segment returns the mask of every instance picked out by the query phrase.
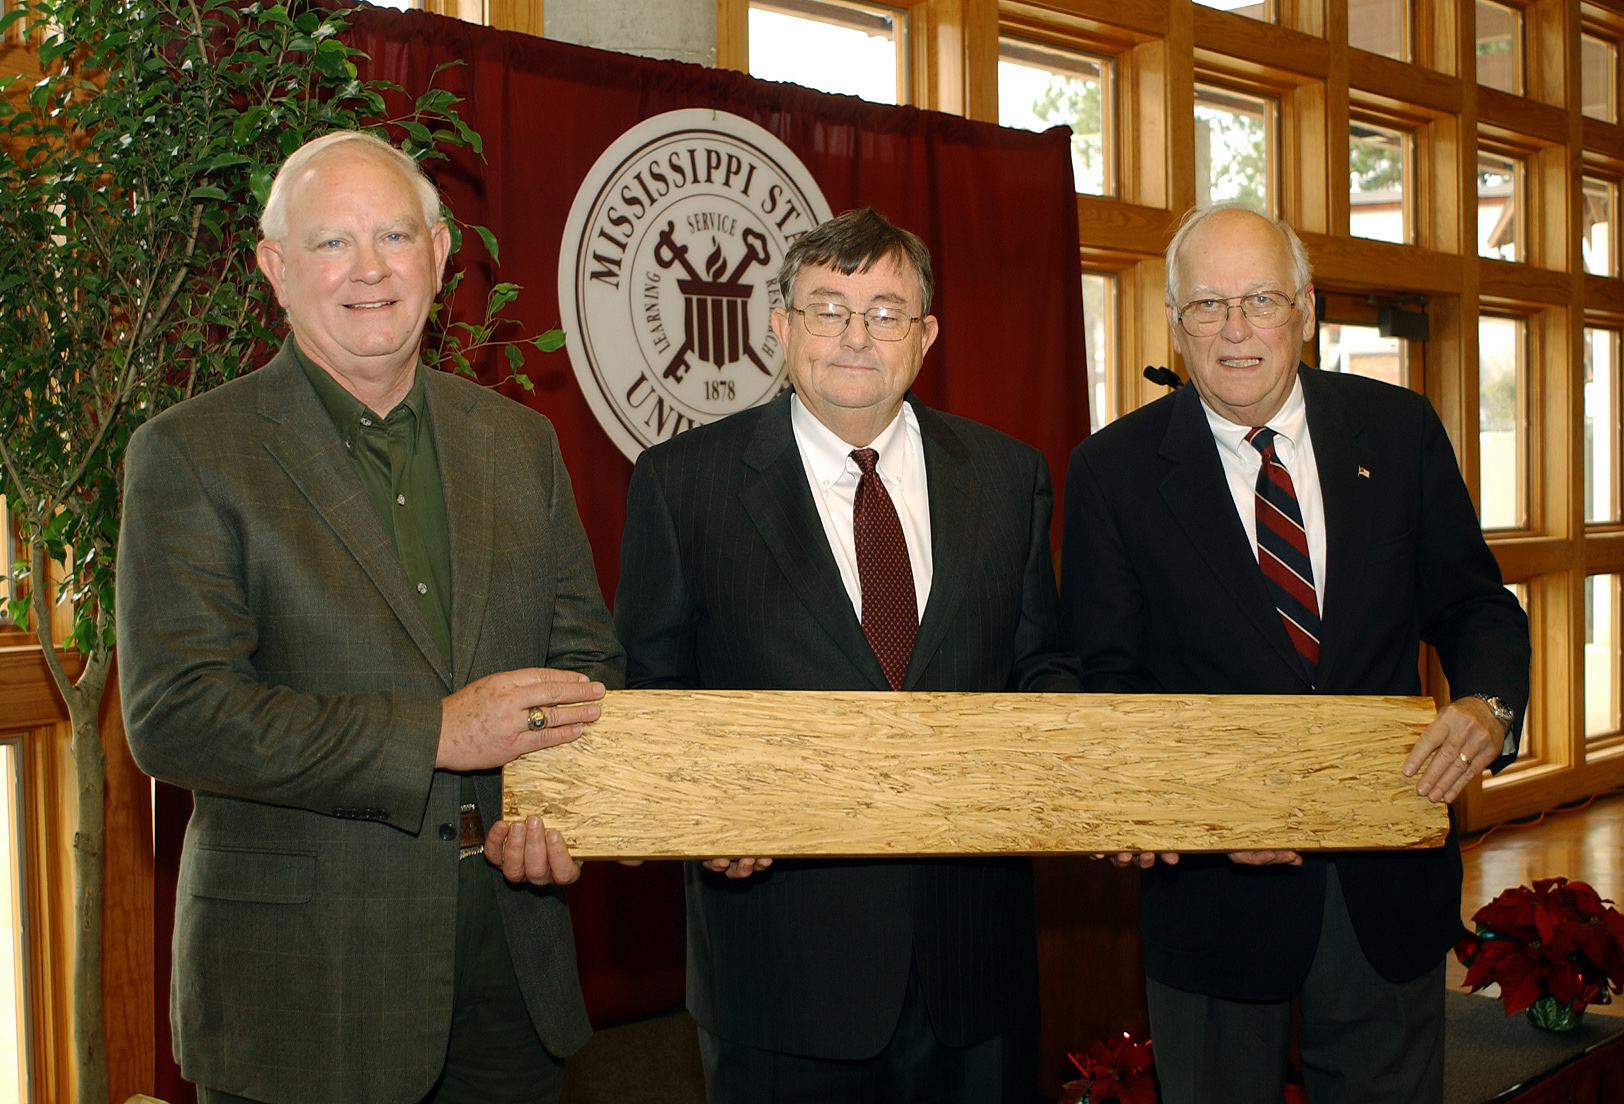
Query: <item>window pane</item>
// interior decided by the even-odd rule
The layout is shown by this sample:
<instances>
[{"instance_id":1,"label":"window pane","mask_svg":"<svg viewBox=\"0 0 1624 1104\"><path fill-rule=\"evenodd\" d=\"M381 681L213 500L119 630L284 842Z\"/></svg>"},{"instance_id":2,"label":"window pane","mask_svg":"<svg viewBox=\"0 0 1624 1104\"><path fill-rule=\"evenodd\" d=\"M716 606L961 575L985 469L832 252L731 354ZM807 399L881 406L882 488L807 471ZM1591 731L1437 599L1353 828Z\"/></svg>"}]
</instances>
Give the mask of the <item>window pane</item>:
<instances>
[{"instance_id":1,"label":"window pane","mask_svg":"<svg viewBox=\"0 0 1624 1104\"><path fill-rule=\"evenodd\" d=\"M1407 386L1407 368L1405 342L1395 337L1382 337L1376 327L1323 322L1319 327L1320 367L1324 370L1360 375L1401 386Z\"/></svg>"},{"instance_id":2,"label":"window pane","mask_svg":"<svg viewBox=\"0 0 1624 1104\"><path fill-rule=\"evenodd\" d=\"M1587 328L1584 333L1584 493L1586 522L1612 522L1620 519L1618 483L1619 463L1619 360L1620 336L1618 331Z\"/></svg>"},{"instance_id":3,"label":"window pane","mask_svg":"<svg viewBox=\"0 0 1624 1104\"><path fill-rule=\"evenodd\" d=\"M1114 382L1117 357L1115 314L1116 277L1110 274L1084 273L1082 277L1082 291L1089 393L1090 430L1097 430L1117 416Z\"/></svg>"},{"instance_id":4,"label":"window pane","mask_svg":"<svg viewBox=\"0 0 1624 1104\"><path fill-rule=\"evenodd\" d=\"M1523 166L1520 159L1480 150L1478 158L1478 252L1482 256L1511 261L1522 260L1518 212L1523 200L1522 194Z\"/></svg>"},{"instance_id":5,"label":"window pane","mask_svg":"<svg viewBox=\"0 0 1624 1104\"><path fill-rule=\"evenodd\" d=\"M1609 122L1616 122L1617 108L1616 94L1617 45L1613 42L1586 34L1581 36L1581 107L1584 115Z\"/></svg>"},{"instance_id":6,"label":"window pane","mask_svg":"<svg viewBox=\"0 0 1624 1104\"><path fill-rule=\"evenodd\" d=\"M1536 700L1541 690L1537 685L1531 687L1530 701L1525 711L1517 762L1523 762L1542 757L1544 749L1540 746L1539 715ZM1527 582L1505 583L1505 589L1511 592L1532 623L1533 615L1529 604L1530 588ZM1535 650L1541 646L1536 633L1531 641Z\"/></svg>"},{"instance_id":7,"label":"window pane","mask_svg":"<svg viewBox=\"0 0 1624 1104\"><path fill-rule=\"evenodd\" d=\"M1349 46L1404 61L1409 61L1410 0L1347 0Z\"/></svg>"},{"instance_id":8,"label":"window pane","mask_svg":"<svg viewBox=\"0 0 1624 1104\"><path fill-rule=\"evenodd\" d=\"M1413 239L1407 199L1407 178L1410 172L1413 136L1406 132L1355 121L1350 124L1349 164L1350 168L1350 233L1355 236L1406 244Z\"/></svg>"},{"instance_id":9,"label":"window pane","mask_svg":"<svg viewBox=\"0 0 1624 1104\"><path fill-rule=\"evenodd\" d=\"M1111 168L1113 137L1110 124L1113 117L1111 76L1113 63L1108 59L1060 51L1012 40L1001 40L998 70L999 125L1039 131L1062 125L1072 130L1072 159L1076 191L1107 196L1114 193L1114 174Z\"/></svg>"},{"instance_id":10,"label":"window pane","mask_svg":"<svg viewBox=\"0 0 1624 1104\"><path fill-rule=\"evenodd\" d=\"M1588 737L1609 734L1620 730L1619 700L1619 575L1587 575L1585 582L1585 643L1584 648L1585 732Z\"/></svg>"},{"instance_id":11,"label":"window pane","mask_svg":"<svg viewBox=\"0 0 1624 1104\"><path fill-rule=\"evenodd\" d=\"M25 959L22 926L21 858L16 744L0 742L0 936L4 945L0 949L0 1104L16 1104L28 1100L27 1075Z\"/></svg>"},{"instance_id":12,"label":"window pane","mask_svg":"<svg viewBox=\"0 0 1624 1104\"><path fill-rule=\"evenodd\" d=\"M1520 95L1523 90L1522 14L1520 10L1485 0L1476 0L1476 83Z\"/></svg>"},{"instance_id":13,"label":"window pane","mask_svg":"<svg viewBox=\"0 0 1624 1104\"><path fill-rule=\"evenodd\" d=\"M1481 523L1484 529L1517 528L1525 525L1525 467L1524 394L1525 390L1524 323L1521 319L1481 316L1479 323L1479 462Z\"/></svg>"},{"instance_id":14,"label":"window pane","mask_svg":"<svg viewBox=\"0 0 1624 1104\"><path fill-rule=\"evenodd\" d=\"M897 103L904 101L900 93L904 71L905 16L899 11L879 6L836 3L831 0L798 0L782 5L751 2L749 17L750 74L765 79L790 82L827 92L855 95L874 102Z\"/></svg>"},{"instance_id":15,"label":"window pane","mask_svg":"<svg viewBox=\"0 0 1624 1104\"><path fill-rule=\"evenodd\" d=\"M1274 8L1272 0L1195 0L1201 5L1228 11L1262 21L1272 21L1274 17Z\"/></svg>"},{"instance_id":16,"label":"window pane","mask_svg":"<svg viewBox=\"0 0 1624 1104\"><path fill-rule=\"evenodd\" d=\"M1273 160L1276 101L1212 86L1195 86L1195 146L1197 206L1235 199L1262 212L1274 214Z\"/></svg>"},{"instance_id":17,"label":"window pane","mask_svg":"<svg viewBox=\"0 0 1624 1104\"><path fill-rule=\"evenodd\" d=\"M1611 213L1616 204L1618 184L1614 181L1585 177L1582 182L1584 231L1581 243L1582 260L1584 271L1593 275L1618 276L1617 252L1614 247L1615 229Z\"/></svg>"}]
</instances>

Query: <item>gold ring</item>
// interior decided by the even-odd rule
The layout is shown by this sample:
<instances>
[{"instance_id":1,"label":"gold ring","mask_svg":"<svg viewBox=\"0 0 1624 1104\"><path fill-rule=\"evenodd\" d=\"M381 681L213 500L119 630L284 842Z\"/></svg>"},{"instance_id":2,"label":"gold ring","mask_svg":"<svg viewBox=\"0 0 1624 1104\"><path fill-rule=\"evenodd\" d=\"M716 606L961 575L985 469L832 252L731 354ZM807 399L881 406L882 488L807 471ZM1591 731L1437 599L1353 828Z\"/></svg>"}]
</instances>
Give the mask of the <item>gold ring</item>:
<instances>
[{"instance_id":1,"label":"gold ring","mask_svg":"<svg viewBox=\"0 0 1624 1104\"><path fill-rule=\"evenodd\" d=\"M1463 753L1459 753L1457 757L1461 761L1462 766L1469 769L1472 761Z\"/></svg>"},{"instance_id":2,"label":"gold ring","mask_svg":"<svg viewBox=\"0 0 1624 1104\"><path fill-rule=\"evenodd\" d=\"M533 706L528 709L528 725L531 730L540 730L546 727L547 719L543 707Z\"/></svg>"}]
</instances>

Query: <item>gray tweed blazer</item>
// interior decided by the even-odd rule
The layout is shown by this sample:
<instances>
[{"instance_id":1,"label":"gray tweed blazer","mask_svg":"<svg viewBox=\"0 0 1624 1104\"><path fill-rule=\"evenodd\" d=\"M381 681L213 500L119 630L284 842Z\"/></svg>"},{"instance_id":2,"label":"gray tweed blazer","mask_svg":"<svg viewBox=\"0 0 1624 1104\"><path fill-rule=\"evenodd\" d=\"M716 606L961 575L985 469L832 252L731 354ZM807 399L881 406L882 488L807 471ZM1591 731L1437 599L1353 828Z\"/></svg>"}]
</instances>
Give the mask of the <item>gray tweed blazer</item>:
<instances>
[{"instance_id":1,"label":"gray tweed blazer","mask_svg":"<svg viewBox=\"0 0 1624 1104\"><path fill-rule=\"evenodd\" d=\"M259 1101L385 1104L420 1100L438 1076L450 1027L457 878L459 780L433 768L443 695L489 673L532 665L574 669L618 688L624 669L553 430L546 418L463 379L433 371L426 382L448 518L452 574L452 668L446 669L403 570L325 410L287 347L263 368L158 415L129 442L117 596L120 687L130 747L142 770L195 793L179 874L171 1013L176 1055L188 1080ZM505 931L532 1019L546 1047L560 1057L576 1050L590 1033L579 991L570 923L562 890L508 886L493 869ZM500 817L500 771L476 778L485 823Z\"/></svg>"}]
</instances>

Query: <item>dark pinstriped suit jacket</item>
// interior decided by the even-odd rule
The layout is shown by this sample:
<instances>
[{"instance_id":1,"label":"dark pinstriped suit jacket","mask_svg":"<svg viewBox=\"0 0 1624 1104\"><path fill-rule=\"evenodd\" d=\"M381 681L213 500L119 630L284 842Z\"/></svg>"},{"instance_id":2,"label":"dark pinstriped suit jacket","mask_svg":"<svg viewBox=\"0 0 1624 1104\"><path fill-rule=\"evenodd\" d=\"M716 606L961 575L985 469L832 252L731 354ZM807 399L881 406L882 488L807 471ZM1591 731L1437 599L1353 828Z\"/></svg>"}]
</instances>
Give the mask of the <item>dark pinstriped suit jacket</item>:
<instances>
[{"instance_id":1,"label":"dark pinstriped suit jacket","mask_svg":"<svg viewBox=\"0 0 1624 1104\"><path fill-rule=\"evenodd\" d=\"M451 549L452 664L448 670L396 553L326 411L287 348L263 368L161 414L136 433L129 444L117 590L120 684L130 747L143 771L194 791L177 892L172 1013L176 1054L188 1080L255 1100L320 1104L395 1104L422 1099L441 1070L450 1026L458 877L459 777L434 770L443 695L489 673L528 666L566 667L618 686L622 664L552 428L544 417L466 380L431 371L426 380ZM509 886L491 869L515 970L542 1042L556 1055L572 1053L590 1034L576 975L572 932L561 889ZM501 816L500 771L475 778L485 823Z\"/></svg>"},{"instance_id":2,"label":"dark pinstriped suit jacket","mask_svg":"<svg viewBox=\"0 0 1624 1104\"><path fill-rule=\"evenodd\" d=\"M879 1053L895 1025L913 958L937 1034L949 1045L967 1045L1035 1018L1037 1001L1031 874L1026 859L932 861L779 861L766 873L736 883L688 864L688 1004L699 1023L715 1035L744 1045L823 1058L860 1058ZM650 688L885 690L889 687L857 621L817 512L792 433L788 393L772 402L687 433L642 453L632 477L615 608L617 633L628 652L628 686ZM1053 502L1047 465L1038 451L978 423L926 409L910 396L922 431L931 515L933 583L905 679L904 690L1065 692L1078 688L1075 660L1061 649L1048 531Z\"/></svg>"}]
</instances>

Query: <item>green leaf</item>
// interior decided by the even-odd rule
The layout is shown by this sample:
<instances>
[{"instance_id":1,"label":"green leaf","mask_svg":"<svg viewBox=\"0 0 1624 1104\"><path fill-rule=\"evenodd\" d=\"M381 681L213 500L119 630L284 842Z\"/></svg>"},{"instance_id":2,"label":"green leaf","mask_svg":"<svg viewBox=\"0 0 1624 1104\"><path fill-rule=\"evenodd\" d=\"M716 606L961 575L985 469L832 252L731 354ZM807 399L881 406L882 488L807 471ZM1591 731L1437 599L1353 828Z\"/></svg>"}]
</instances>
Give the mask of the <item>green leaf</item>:
<instances>
[{"instance_id":1,"label":"green leaf","mask_svg":"<svg viewBox=\"0 0 1624 1104\"><path fill-rule=\"evenodd\" d=\"M553 352L566 344L566 332L559 327L546 331L534 339L534 344L537 349L543 352Z\"/></svg>"},{"instance_id":2,"label":"green leaf","mask_svg":"<svg viewBox=\"0 0 1624 1104\"><path fill-rule=\"evenodd\" d=\"M508 343L503 346L503 351L509 365L510 369L516 370L524 365L524 353L518 346Z\"/></svg>"},{"instance_id":3,"label":"green leaf","mask_svg":"<svg viewBox=\"0 0 1624 1104\"><path fill-rule=\"evenodd\" d=\"M491 317L517 298L520 289L518 285L510 283L498 283L491 288L487 308L487 318Z\"/></svg>"},{"instance_id":4,"label":"green leaf","mask_svg":"<svg viewBox=\"0 0 1624 1104\"><path fill-rule=\"evenodd\" d=\"M191 199L213 199L223 201L228 199L227 193L216 187L208 185L198 185L191 190Z\"/></svg>"},{"instance_id":5,"label":"green leaf","mask_svg":"<svg viewBox=\"0 0 1624 1104\"><path fill-rule=\"evenodd\" d=\"M261 211L267 202L274 175L270 170L262 168L251 172L249 178L249 187Z\"/></svg>"},{"instance_id":6,"label":"green leaf","mask_svg":"<svg viewBox=\"0 0 1624 1104\"><path fill-rule=\"evenodd\" d=\"M497 240L493 232L481 225L475 225L473 228L479 236L493 264L499 264L499 253Z\"/></svg>"}]
</instances>

